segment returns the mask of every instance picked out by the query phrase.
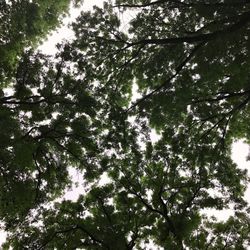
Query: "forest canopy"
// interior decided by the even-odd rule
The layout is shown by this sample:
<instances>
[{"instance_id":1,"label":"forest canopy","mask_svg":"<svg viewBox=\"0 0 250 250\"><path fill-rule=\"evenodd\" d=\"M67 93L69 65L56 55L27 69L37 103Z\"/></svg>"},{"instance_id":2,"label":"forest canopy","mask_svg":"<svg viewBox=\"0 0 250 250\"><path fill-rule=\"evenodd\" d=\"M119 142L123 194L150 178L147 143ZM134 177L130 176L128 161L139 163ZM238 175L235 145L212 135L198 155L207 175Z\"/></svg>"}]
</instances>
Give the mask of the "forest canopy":
<instances>
[{"instance_id":1,"label":"forest canopy","mask_svg":"<svg viewBox=\"0 0 250 250\"><path fill-rule=\"evenodd\" d=\"M249 122L250 118L250 74L249 40L250 26L250 1L246 0L152 0L121 0L104 2L102 7L95 6L91 11L83 11L70 27L74 31L75 39L59 43L54 57L46 55L36 49L50 31L56 29L69 9L70 1L14 1L1 1L0 16L0 79L1 83L0 98L0 219L3 223L3 229L8 232L8 238L2 249L97 249L117 250L148 249L150 244L159 249L205 249L209 250L226 249L247 249L250 245L250 230L249 203L243 198L250 179L246 170L240 169L231 159L231 144L237 139L250 140ZM65 199L65 191L75 185L69 169L79 172L84 190L76 201ZM205 209L225 210L230 208L234 215L223 221L206 215ZM152 139L152 130L158 134L157 140Z\"/></svg>"}]
</instances>

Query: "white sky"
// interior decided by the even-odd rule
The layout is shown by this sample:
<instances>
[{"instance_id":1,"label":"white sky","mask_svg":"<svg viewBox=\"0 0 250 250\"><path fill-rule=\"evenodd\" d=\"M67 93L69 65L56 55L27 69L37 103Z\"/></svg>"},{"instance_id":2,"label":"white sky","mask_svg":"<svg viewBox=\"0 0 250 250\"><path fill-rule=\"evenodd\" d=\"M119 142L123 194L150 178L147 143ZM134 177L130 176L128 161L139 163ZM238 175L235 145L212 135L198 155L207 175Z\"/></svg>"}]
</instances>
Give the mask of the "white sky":
<instances>
[{"instance_id":1,"label":"white sky","mask_svg":"<svg viewBox=\"0 0 250 250\"><path fill-rule=\"evenodd\" d=\"M73 21L79 16L81 11L86 11L91 10L94 5L96 5L100 7L102 6L103 0L84 0L84 2L80 8L71 8L70 15L69 17L65 18L63 22L64 24L63 26L49 36L49 39L42 44L39 48L41 50L46 54L53 55L56 49L55 45L65 39L67 40L72 39L74 38L74 34L72 30L66 26L69 24Z\"/></svg>"},{"instance_id":2,"label":"white sky","mask_svg":"<svg viewBox=\"0 0 250 250\"><path fill-rule=\"evenodd\" d=\"M66 25L70 23L80 14L81 10L91 10L93 5L102 6L103 0L85 0L84 3L80 9L71 9L70 13L70 17L64 18L64 25L55 32L52 32L47 41L44 42L39 48L43 53L51 55L55 53L56 49L55 45L64 39L68 40L74 38L73 32ZM249 153L249 145L248 145L242 141L237 141L239 142L233 144L232 149L232 158L235 163L237 163L240 168L245 169L250 169L250 162L245 160ZM79 186L75 186L73 189L67 191L65 195L66 199L74 200L74 201L78 199L79 194L83 193L84 189L81 180L80 182L81 176L75 170L71 169L70 172L71 175L74 180L79 182ZM219 219L225 219L234 214L229 210L225 211L207 210L207 215L215 215ZM6 233L0 230L0 246L5 241L6 237ZM250 186L246 192L245 197L247 201L250 201ZM156 134L152 131L151 137L154 142L158 139ZM102 182L105 183L105 177Z\"/></svg>"}]
</instances>

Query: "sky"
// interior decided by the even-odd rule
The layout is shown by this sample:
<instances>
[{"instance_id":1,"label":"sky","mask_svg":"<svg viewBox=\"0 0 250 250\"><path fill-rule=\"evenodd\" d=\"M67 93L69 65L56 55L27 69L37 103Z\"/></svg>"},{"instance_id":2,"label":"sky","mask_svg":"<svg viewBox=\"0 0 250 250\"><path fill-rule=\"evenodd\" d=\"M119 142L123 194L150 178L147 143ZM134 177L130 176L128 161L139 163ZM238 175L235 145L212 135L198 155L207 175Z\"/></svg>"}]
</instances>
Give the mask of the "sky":
<instances>
[{"instance_id":1,"label":"sky","mask_svg":"<svg viewBox=\"0 0 250 250\"><path fill-rule=\"evenodd\" d=\"M72 8L71 6L70 16L66 17L63 22L63 26L56 31L51 34L48 38L48 39L38 48L46 54L52 55L55 53L56 49L56 44L60 42L65 39L65 40L72 39L74 38L74 34L72 30L68 27L68 23L69 24L73 21L80 15L81 11L86 11L91 10L94 5L96 5L100 7L102 6L103 0L84 0L84 2L80 8Z\"/></svg>"},{"instance_id":2,"label":"sky","mask_svg":"<svg viewBox=\"0 0 250 250\"><path fill-rule=\"evenodd\" d=\"M77 16L79 16L81 11L84 10L84 11L91 10L93 5L102 6L103 0L85 0L83 5L78 9L71 8L70 16L64 19L63 26L56 31L52 32L48 38L38 49L42 51L43 53L51 55L55 54L56 50L56 44L63 40L73 39L74 35L72 31L68 28L68 24L75 20ZM242 140L233 143L232 148L232 159L240 168L245 169L250 169L250 162L246 160L250 152L250 147ZM74 181L79 182L79 186L75 185L71 190L67 190L64 197L66 199L77 200L79 194L84 192L83 183L81 179L81 174L74 169L70 169L70 173ZM217 211L215 210L206 210L205 213L209 215L213 215L220 219L226 219L234 213L230 210ZM6 233L0 230L0 246L5 241L6 237ZM250 186L245 193L245 199L250 202ZM157 134L153 131L151 135L152 141L157 140ZM107 181L107 177L104 175L101 181L103 184ZM134 90L134 95L133 99L136 100L136 87Z\"/></svg>"}]
</instances>

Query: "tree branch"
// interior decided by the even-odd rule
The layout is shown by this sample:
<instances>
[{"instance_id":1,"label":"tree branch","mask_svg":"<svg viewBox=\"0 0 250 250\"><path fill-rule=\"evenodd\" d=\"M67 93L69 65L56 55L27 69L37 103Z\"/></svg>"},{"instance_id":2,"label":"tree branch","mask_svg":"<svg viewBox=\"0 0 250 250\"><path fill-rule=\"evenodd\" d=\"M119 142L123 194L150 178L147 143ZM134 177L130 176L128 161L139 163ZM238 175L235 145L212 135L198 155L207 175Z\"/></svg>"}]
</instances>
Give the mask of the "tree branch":
<instances>
[{"instance_id":1,"label":"tree branch","mask_svg":"<svg viewBox=\"0 0 250 250\"><path fill-rule=\"evenodd\" d=\"M147 99L151 98L152 96L161 90L167 87L167 85L171 83L171 82L181 71L184 67L192 58L198 50L199 49L205 44L203 43L201 43L194 47L194 48L189 55L190 56L187 56L185 60L180 63L175 70L175 73L166 80L166 82L165 82L156 88L148 94L144 96L140 99L138 100L129 107L126 111L126 112L130 112L132 110L137 106L143 102Z\"/></svg>"},{"instance_id":2,"label":"tree branch","mask_svg":"<svg viewBox=\"0 0 250 250\"><path fill-rule=\"evenodd\" d=\"M186 43L191 44L199 42L207 42L216 39L221 36L224 35L232 33L243 27L245 25L250 21L250 11L248 11L238 16L239 20L240 21L236 22L228 27L210 33L206 33L195 35L180 37L165 38L153 39L145 39L134 42L128 43L132 46L137 45L143 45L141 44L148 45L146 44L160 45L175 44Z\"/></svg>"},{"instance_id":3,"label":"tree branch","mask_svg":"<svg viewBox=\"0 0 250 250\"><path fill-rule=\"evenodd\" d=\"M187 3L176 0L157 0L159 1L155 1L143 4L123 4L115 5L112 7L125 8L141 8L148 7L156 5L165 4L171 4L171 7L178 8L185 7L189 8L190 7L202 6L200 7L211 7L215 8L222 7L240 7L250 3L250 1L248 0L236 2L227 2L207 3L203 2L197 3Z\"/></svg>"},{"instance_id":4,"label":"tree branch","mask_svg":"<svg viewBox=\"0 0 250 250\"><path fill-rule=\"evenodd\" d=\"M201 99L197 99L192 101L187 105L194 104L195 104L203 102L218 102L218 101L230 98L242 96L246 95L250 93L250 90L245 91L241 92L227 93L223 95L219 95L215 98L209 98Z\"/></svg>"}]
</instances>

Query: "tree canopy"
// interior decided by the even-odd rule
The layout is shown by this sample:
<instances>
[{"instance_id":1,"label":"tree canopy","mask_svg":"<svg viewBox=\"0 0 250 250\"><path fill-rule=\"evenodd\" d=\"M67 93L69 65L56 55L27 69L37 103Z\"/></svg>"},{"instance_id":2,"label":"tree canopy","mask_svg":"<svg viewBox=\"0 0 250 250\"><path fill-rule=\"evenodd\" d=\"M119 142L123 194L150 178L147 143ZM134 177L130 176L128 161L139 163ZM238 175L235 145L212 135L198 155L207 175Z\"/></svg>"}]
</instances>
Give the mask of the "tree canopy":
<instances>
[{"instance_id":1,"label":"tree canopy","mask_svg":"<svg viewBox=\"0 0 250 250\"><path fill-rule=\"evenodd\" d=\"M250 245L250 229L249 206L244 196L249 180L246 170L241 169L231 160L231 146L234 139L244 138L248 143L250 139L249 120L250 89L249 84L249 59L250 2L246 0L203 1L197 0L119 0L111 2L104 2L103 7L94 7L92 11L82 13L71 26L75 33L75 38L71 41L61 43L55 56L47 56L32 47L50 30L58 24L58 15L67 10L68 1L44 1L6 1L0 17L5 21L1 27L1 48L4 52L0 62L2 68L1 85L11 84L13 94L2 89L0 99L0 187L0 218L4 223L4 228L9 234L3 249L103 249L116 250L149 249L149 243L164 249L247 249ZM74 201L63 199L63 193L73 184L69 174L69 168L75 168L81 173L85 191ZM206 215L205 209L221 210L230 208L235 215L224 221ZM16 4L23 4L23 11L28 19L14 8ZM160 138L152 140L151 133L154 129ZM138 87L139 97L135 100L134 86ZM37 12L29 11L36 7Z\"/></svg>"},{"instance_id":2,"label":"tree canopy","mask_svg":"<svg viewBox=\"0 0 250 250\"><path fill-rule=\"evenodd\" d=\"M60 23L63 17L68 13L70 2L74 3L76 5L81 1L77 0L72 1L68 0L57 0L53 1L43 0L35 0L31 1L25 0L20 1L16 0L2 0L0 4L0 65L1 69L0 74L1 87L4 87L12 78L15 73L16 66L24 49L36 46L50 31L55 29Z\"/></svg>"}]
</instances>

